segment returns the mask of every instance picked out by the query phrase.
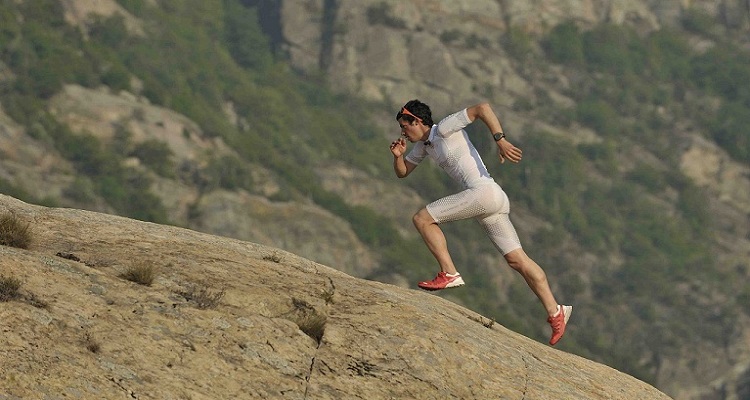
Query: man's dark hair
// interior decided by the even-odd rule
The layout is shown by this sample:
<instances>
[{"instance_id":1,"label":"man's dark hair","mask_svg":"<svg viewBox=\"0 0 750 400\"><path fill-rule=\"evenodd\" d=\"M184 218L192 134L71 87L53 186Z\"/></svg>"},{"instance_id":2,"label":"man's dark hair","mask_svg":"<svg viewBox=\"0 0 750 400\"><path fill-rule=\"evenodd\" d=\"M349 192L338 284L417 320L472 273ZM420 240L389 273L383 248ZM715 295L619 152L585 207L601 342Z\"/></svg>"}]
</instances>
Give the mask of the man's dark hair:
<instances>
[{"instance_id":1,"label":"man's dark hair","mask_svg":"<svg viewBox=\"0 0 750 400\"><path fill-rule=\"evenodd\" d=\"M414 122L415 118L407 113L403 112L404 109L418 118L421 119L423 124L427 126L432 126L433 122L430 107L426 104L416 99L414 99L406 103L403 108L399 110L396 116L396 120L403 119L410 123Z\"/></svg>"}]
</instances>

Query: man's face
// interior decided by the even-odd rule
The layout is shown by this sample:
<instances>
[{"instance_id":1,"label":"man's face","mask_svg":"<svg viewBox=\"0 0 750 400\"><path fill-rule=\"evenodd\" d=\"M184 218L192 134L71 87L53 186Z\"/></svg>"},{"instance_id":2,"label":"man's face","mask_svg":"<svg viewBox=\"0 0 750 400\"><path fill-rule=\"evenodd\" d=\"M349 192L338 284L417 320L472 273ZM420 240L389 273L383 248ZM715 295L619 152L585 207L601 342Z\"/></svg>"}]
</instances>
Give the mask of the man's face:
<instances>
[{"instance_id":1,"label":"man's face","mask_svg":"<svg viewBox=\"0 0 750 400\"><path fill-rule=\"evenodd\" d=\"M398 122L401 129L401 135L411 142L413 143L422 139L425 134L424 125L418 121L408 122L403 118L399 118Z\"/></svg>"}]
</instances>

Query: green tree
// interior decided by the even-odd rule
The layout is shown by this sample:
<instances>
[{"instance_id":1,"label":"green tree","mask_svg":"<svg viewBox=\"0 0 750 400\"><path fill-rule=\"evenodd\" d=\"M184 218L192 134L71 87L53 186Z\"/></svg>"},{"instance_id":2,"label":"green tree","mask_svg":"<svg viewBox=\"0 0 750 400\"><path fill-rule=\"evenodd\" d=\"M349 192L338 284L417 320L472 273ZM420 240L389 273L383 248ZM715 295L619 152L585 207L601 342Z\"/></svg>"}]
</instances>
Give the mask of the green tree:
<instances>
[{"instance_id":1,"label":"green tree","mask_svg":"<svg viewBox=\"0 0 750 400\"><path fill-rule=\"evenodd\" d=\"M263 33L259 24L257 9L244 6L236 0L224 0L225 39L230 52L235 61L242 66L257 71L264 71L272 65L273 60L268 39Z\"/></svg>"},{"instance_id":2,"label":"green tree","mask_svg":"<svg viewBox=\"0 0 750 400\"><path fill-rule=\"evenodd\" d=\"M584 61L584 52L582 35L577 25L573 21L568 21L555 26L544 39L542 42L542 47L549 58L554 62L562 64L575 65L582 65Z\"/></svg>"},{"instance_id":3,"label":"green tree","mask_svg":"<svg viewBox=\"0 0 750 400\"><path fill-rule=\"evenodd\" d=\"M154 139L149 139L135 145L133 149L128 155L137 157L141 162L152 169L156 173L162 176L171 177L175 175L174 169L175 169L173 158L174 154L169 146L166 142Z\"/></svg>"}]
</instances>

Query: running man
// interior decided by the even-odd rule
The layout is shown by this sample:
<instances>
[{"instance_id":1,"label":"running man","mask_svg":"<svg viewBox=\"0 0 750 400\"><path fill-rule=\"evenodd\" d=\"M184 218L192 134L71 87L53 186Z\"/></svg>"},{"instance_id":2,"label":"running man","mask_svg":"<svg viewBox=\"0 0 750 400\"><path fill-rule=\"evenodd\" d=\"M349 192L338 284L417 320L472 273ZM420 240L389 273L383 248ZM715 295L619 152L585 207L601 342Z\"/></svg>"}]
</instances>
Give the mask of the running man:
<instances>
[{"instance_id":1,"label":"running man","mask_svg":"<svg viewBox=\"0 0 750 400\"><path fill-rule=\"evenodd\" d=\"M434 124L429 106L417 100L411 100L395 115L401 129L401 136L390 144L390 150L394 157L393 167L398 178L405 178L427 157L431 158L453 179L463 187L463 191L437 200L418 211L413 217L413 223L440 266L440 271L433 280L421 282L417 285L424 290L440 290L464 285L464 281L456 269L448 250L446 239L439 224L469 218L476 218L480 223L495 246L503 255L509 266L520 273L546 309L552 330L550 344L555 345L563 335L573 307L558 304L553 295L545 273L540 266L527 255L522 248L517 233L509 218L509 200L506 194L490 175L479 154L463 128L479 118L492 132L497 145L500 162L504 163L506 159L514 163L521 162L522 151L507 140L499 120L488 103L482 103L459 111ZM415 144L406 157L406 140Z\"/></svg>"}]
</instances>

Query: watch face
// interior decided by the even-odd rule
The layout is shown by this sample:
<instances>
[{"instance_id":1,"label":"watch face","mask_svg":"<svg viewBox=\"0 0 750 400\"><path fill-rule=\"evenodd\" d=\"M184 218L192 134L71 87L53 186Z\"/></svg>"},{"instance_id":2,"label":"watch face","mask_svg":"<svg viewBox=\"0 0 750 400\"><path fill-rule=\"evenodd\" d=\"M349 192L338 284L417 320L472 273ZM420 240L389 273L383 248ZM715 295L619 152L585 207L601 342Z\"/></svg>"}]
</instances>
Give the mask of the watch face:
<instances>
[{"instance_id":1,"label":"watch face","mask_svg":"<svg viewBox=\"0 0 750 400\"><path fill-rule=\"evenodd\" d=\"M503 135L502 133L495 133L494 135L493 133L493 137L495 141L497 141L501 139L502 139Z\"/></svg>"}]
</instances>

